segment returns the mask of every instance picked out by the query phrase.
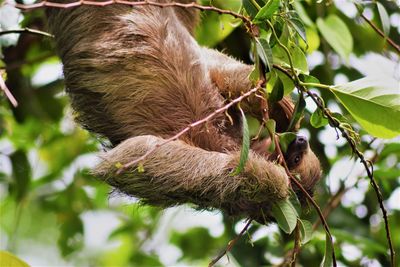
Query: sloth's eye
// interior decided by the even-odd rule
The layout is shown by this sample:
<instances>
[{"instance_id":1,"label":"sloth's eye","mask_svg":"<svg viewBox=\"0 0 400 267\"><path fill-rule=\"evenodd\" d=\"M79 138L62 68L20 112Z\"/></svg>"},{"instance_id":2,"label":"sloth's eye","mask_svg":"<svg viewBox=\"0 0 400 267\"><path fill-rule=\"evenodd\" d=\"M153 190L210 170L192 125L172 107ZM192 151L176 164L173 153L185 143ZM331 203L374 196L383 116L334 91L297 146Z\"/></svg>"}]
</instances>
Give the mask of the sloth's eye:
<instances>
[{"instance_id":1,"label":"sloth's eye","mask_svg":"<svg viewBox=\"0 0 400 267\"><path fill-rule=\"evenodd\" d=\"M294 163L297 164L300 162L301 158L299 155L294 158Z\"/></svg>"}]
</instances>

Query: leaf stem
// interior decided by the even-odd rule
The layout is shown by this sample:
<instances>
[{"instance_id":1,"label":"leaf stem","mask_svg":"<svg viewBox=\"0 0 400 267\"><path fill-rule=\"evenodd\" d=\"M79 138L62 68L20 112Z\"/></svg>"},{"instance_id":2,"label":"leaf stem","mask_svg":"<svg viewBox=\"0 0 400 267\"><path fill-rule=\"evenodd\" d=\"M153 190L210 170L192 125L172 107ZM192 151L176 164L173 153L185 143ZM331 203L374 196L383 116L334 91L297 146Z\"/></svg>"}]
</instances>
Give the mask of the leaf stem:
<instances>
[{"instance_id":1,"label":"leaf stem","mask_svg":"<svg viewBox=\"0 0 400 267\"><path fill-rule=\"evenodd\" d=\"M258 9L256 10L260 10L261 8L259 4L254 0L250 0L253 5Z\"/></svg>"},{"instance_id":2,"label":"leaf stem","mask_svg":"<svg viewBox=\"0 0 400 267\"><path fill-rule=\"evenodd\" d=\"M268 19L266 22L268 22L267 23L271 29L274 36L277 41L278 45L284 50L288 57L290 66L292 73L293 77L291 77L292 79L294 78L296 82L300 84L301 82L294 69L293 61L291 56L290 52L286 46L282 44L276 33L276 32L272 24Z\"/></svg>"},{"instance_id":3,"label":"leaf stem","mask_svg":"<svg viewBox=\"0 0 400 267\"><path fill-rule=\"evenodd\" d=\"M299 83L301 86L312 87L327 89L329 89L329 91L332 87L333 86L317 83L305 83L300 81Z\"/></svg>"}]
</instances>

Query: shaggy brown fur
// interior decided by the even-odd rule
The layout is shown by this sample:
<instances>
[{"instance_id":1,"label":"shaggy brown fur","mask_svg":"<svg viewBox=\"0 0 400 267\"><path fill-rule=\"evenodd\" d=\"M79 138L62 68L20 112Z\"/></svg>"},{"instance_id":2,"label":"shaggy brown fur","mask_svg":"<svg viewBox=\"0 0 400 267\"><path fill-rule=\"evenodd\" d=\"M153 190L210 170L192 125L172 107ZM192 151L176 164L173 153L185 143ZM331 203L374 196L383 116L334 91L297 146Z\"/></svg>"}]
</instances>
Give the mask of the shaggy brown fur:
<instances>
[{"instance_id":1,"label":"shaggy brown fur","mask_svg":"<svg viewBox=\"0 0 400 267\"><path fill-rule=\"evenodd\" d=\"M217 51L200 47L191 35L197 19L194 11L189 9L142 6L133 8L123 5L112 5L103 7L82 6L68 10L48 9L49 26L55 35L58 51L64 65L65 82L77 120L87 129L108 138L115 147L103 155L104 160L95 171L97 175L123 192L141 198L144 202L165 207L190 202L202 208L219 208L233 215L259 216L261 208L268 212L271 204L288 196L288 178L281 166L251 152L245 170L236 176L231 173L239 162L240 136L240 123L237 119L232 126L223 113L206 124L192 129L178 140L161 147L143 161L144 172L138 172L137 165L120 175L116 174L116 165L130 162L178 132L194 121L201 119L226 104L227 100L238 96L252 87L248 77L252 67L241 63ZM293 106L290 99L286 98L269 114L278 121L278 127L285 128L293 112ZM243 104L247 113L260 113L259 100L254 97Z\"/></svg>"}]
</instances>

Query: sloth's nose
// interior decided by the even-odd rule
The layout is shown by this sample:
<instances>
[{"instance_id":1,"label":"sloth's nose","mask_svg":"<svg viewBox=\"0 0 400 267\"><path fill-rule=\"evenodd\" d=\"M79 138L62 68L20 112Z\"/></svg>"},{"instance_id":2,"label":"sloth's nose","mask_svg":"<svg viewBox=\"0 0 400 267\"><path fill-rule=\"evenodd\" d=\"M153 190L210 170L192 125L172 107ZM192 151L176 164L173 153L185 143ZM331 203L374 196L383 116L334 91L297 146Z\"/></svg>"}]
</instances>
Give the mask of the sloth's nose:
<instances>
[{"instance_id":1,"label":"sloth's nose","mask_svg":"<svg viewBox=\"0 0 400 267\"><path fill-rule=\"evenodd\" d=\"M297 136L296 141L300 144L306 144L308 141L306 137L302 136Z\"/></svg>"}]
</instances>

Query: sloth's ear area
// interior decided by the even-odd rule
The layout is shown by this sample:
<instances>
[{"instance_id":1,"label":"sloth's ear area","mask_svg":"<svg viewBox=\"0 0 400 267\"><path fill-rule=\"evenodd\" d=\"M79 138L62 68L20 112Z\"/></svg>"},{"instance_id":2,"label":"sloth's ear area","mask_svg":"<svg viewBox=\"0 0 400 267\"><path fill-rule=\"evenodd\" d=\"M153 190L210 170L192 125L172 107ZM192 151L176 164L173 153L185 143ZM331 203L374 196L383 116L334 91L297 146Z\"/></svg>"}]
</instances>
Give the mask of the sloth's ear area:
<instances>
[{"instance_id":1,"label":"sloth's ear area","mask_svg":"<svg viewBox=\"0 0 400 267\"><path fill-rule=\"evenodd\" d=\"M270 103L269 116L276 121L277 125L276 126L276 131L281 133L287 131L291 120L294 115L294 107L295 107L292 100L290 96L284 96L283 99L275 103ZM299 120L296 124L291 131L297 132L299 130L300 126L300 121L302 120Z\"/></svg>"}]
</instances>

